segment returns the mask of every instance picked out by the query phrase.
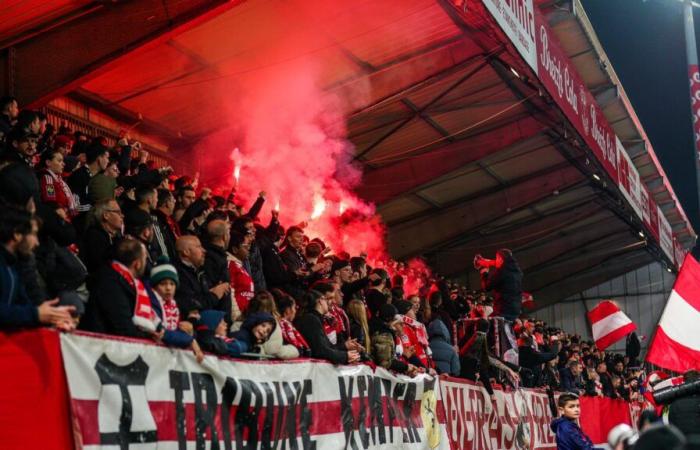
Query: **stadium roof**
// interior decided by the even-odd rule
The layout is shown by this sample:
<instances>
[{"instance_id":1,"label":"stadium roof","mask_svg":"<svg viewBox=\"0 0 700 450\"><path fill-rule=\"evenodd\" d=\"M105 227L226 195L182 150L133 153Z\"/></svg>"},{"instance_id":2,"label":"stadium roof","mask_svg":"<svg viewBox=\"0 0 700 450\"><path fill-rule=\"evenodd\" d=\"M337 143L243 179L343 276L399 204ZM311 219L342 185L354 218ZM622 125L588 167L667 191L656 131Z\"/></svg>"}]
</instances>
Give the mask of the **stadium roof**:
<instances>
[{"instance_id":1,"label":"stadium roof","mask_svg":"<svg viewBox=\"0 0 700 450\"><path fill-rule=\"evenodd\" d=\"M174 152L225 126L221 103L209 95L261 70L296 59L311 58L320 65L323 88L342 97L369 86L348 108L348 134L366 174L358 193L375 203L389 228L390 251L396 259L423 255L438 272L454 277L466 276L475 253L493 254L495 248L511 247L526 273L525 286L543 306L660 258L675 265L620 190L522 56L480 3L439 0L327 2L252 0L248 1L162 0L125 1L14 1L3 6L0 45L11 70L0 75L0 86L11 86L23 104L40 105L61 95L124 121L142 121L145 129L169 141ZM689 248L696 236L579 2L540 2L542 14L627 151L644 185L670 224L678 244ZM289 36L302 36L294 51L271 60L260 56ZM476 274L471 270L470 280L475 286Z\"/></svg>"}]
</instances>

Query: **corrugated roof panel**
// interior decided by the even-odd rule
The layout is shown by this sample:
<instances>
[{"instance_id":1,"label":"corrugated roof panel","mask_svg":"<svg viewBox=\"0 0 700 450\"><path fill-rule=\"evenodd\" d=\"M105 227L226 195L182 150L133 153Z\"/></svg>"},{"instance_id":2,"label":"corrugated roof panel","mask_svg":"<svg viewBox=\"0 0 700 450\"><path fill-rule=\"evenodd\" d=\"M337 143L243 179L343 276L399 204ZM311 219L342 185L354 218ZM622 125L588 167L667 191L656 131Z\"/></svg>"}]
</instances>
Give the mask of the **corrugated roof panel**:
<instances>
[{"instance_id":1,"label":"corrugated roof panel","mask_svg":"<svg viewBox=\"0 0 700 450\"><path fill-rule=\"evenodd\" d=\"M33 28L39 27L92 2L91 0L3 0L1 3L2 13L0 16L0 42L2 42L19 35Z\"/></svg>"},{"instance_id":2,"label":"corrugated roof panel","mask_svg":"<svg viewBox=\"0 0 700 450\"><path fill-rule=\"evenodd\" d=\"M168 45L163 45L141 52L136 52L130 59L130 64L118 65L112 70L106 72L87 82L81 87L85 90L90 91L108 100L117 102L124 97L136 94L144 89L153 88L165 82L200 68L201 66L178 50ZM172 85L177 85L182 81L173 81Z\"/></svg>"}]
</instances>

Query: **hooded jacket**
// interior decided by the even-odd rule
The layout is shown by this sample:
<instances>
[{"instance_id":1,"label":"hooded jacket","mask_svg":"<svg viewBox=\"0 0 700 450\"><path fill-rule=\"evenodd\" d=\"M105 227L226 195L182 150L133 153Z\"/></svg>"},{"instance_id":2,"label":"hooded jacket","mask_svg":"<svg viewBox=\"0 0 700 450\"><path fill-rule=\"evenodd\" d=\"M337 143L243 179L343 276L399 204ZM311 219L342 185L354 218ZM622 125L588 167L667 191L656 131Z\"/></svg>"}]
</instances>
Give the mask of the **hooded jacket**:
<instances>
[{"instance_id":1,"label":"hooded jacket","mask_svg":"<svg viewBox=\"0 0 700 450\"><path fill-rule=\"evenodd\" d=\"M437 371L441 374L445 373L454 376L459 376L460 372L460 362L457 353L450 343L448 331L444 323L440 320L433 320L428 327L428 332L433 361L435 362Z\"/></svg>"},{"instance_id":2,"label":"hooded jacket","mask_svg":"<svg viewBox=\"0 0 700 450\"><path fill-rule=\"evenodd\" d=\"M589 437L585 435L579 426L572 420L562 417L553 420L550 426L551 429L556 436L557 450L591 450L595 449Z\"/></svg>"},{"instance_id":3,"label":"hooded jacket","mask_svg":"<svg viewBox=\"0 0 700 450\"><path fill-rule=\"evenodd\" d=\"M197 326L197 340L203 350L217 354L227 356L237 357L244 353L252 351L258 345L252 331L254 327L262 323L269 322L273 324L273 333L276 326L274 318L269 313L259 312L251 314L243 323L240 330L233 333L230 338L215 335L215 331L221 321L224 317L224 312L215 310L206 310L201 312L199 322Z\"/></svg>"}]
</instances>

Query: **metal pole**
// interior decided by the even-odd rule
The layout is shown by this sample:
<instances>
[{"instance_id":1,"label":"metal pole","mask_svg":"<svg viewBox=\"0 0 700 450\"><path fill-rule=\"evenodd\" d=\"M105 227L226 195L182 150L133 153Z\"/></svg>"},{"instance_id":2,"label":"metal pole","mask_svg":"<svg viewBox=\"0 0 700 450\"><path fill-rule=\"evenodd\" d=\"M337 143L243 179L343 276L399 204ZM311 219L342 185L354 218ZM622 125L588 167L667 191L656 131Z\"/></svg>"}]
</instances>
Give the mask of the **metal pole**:
<instances>
[{"instance_id":1,"label":"metal pole","mask_svg":"<svg viewBox=\"0 0 700 450\"><path fill-rule=\"evenodd\" d=\"M690 86L691 102L691 111L693 119L693 123L695 146L695 153L694 157L696 168L696 179L700 202L700 71L698 67L698 59L693 14L693 4L691 0L685 0L683 5L686 48L686 53Z\"/></svg>"}]
</instances>

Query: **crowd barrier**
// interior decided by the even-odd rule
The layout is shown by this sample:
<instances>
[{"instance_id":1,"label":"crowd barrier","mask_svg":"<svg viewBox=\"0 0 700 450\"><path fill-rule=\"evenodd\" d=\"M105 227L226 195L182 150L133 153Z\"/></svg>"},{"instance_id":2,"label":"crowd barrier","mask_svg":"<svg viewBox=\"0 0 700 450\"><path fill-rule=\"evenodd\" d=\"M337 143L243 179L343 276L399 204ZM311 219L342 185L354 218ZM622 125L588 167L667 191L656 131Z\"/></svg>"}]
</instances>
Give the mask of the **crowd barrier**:
<instances>
[{"instance_id":1,"label":"crowd barrier","mask_svg":"<svg viewBox=\"0 0 700 450\"><path fill-rule=\"evenodd\" d=\"M85 333L63 334L44 329L0 334L0 354L4 370L0 371L0 431L3 437L2 448L54 450L107 448L170 449L292 449L296 450L401 448L410 449L556 449L556 444L549 427L552 417L546 392L534 389L498 390L491 400L482 387L460 378L420 376L412 379L362 365L336 366L317 360L273 361L232 360L209 355L200 366L189 351L172 349L142 341ZM620 422L631 423L633 414L626 402L584 397L582 427L597 442L603 442L609 428Z\"/></svg>"}]
</instances>

